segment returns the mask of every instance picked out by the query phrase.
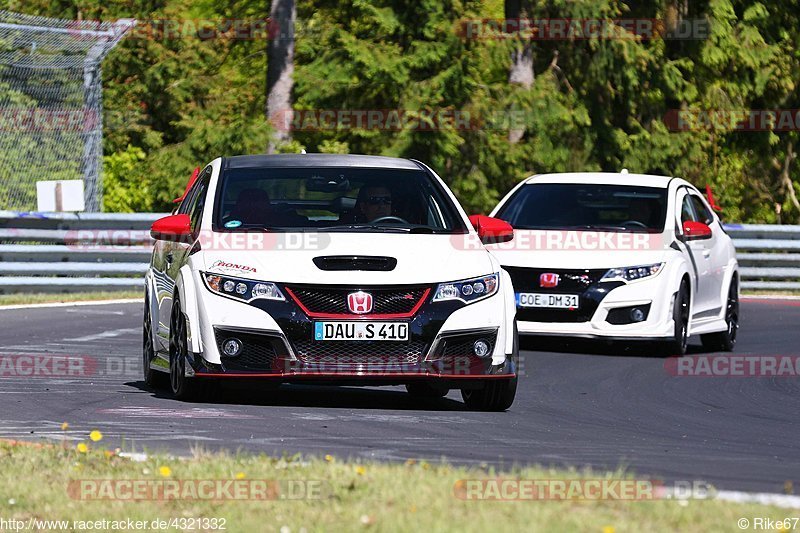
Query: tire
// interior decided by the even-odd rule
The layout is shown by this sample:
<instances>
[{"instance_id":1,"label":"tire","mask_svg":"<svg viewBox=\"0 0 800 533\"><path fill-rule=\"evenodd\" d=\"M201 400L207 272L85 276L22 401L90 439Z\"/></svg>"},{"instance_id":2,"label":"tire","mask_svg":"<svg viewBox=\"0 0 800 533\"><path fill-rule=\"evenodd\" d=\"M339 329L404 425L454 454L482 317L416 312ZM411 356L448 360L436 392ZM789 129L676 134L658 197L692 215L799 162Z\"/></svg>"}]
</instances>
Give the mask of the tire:
<instances>
[{"instance_id":1,"label":"tire","mask_svg":"<svg viewBox=\"0 0 800 533\"><path fill-rule=\"evenodd\" d=\"M482 389L461 389L461 395L465 405L471 409L483 411L505 411L513 404L516 394L518 378L515 374L514 378L499 380L488 380ZM519 359L519 338L517 328L515 323L513 333L514 337L513 348L511 356L516 365Z\"/></svg>"},{"instance_id":2,"label":"tire","mask_svg":"<svg viewBox=\"0 0 800 533\"><path fill-rule=\"evenodd\" d=\"M435 387L427 383L411 383L406 385L406 390L412 397L430 399L441 398L445 396L449 393L449 389Z\"/></svg>"},{"instance_id":3,"label":"tire","mask_svg":"<svg viewBox=\"0 0 800 533\"><path fill-rule=\"evenodd\" d=\"M150 309L149 297L145 296L145 301L143 315L143 335L142 360L143 378L145 385L151 389L159 389L166 388L168 383L167 374L151 368L151 363L156 356L153 343L152 330L152 319Z\"/></svg>"},{"instance_id":4,"label":"tire","mask_svg":"<svg viewBox=\"0 0 800 533\"><path fill-rule=\"evenodd\" d=\"M727 327L725 331L701 335L701 339L704 349L711 351L721 351L728 352L732 351L735 345L736 341L739 324L738 280L735 277L731 282L726 301L726 306L725 321Z\"/></svg>"},{"instance_id":5,"label":"tire","mask_svg":"<svg viewBox=\"0 0 800 533\"><path fill-rule=\"evenodd\" d=\"M663 344L663 349L666 355L683 355L687 352L688 338L688 331L690 300L690 295L689 286L686 280L682 280L678 291L676 294L673 309L674 331L673 338Z\"/></svg>"},{"instance_id":6,"label":"tire","mask_svg":"<svg viewBox=\"0 0 800 533\"><path fill-rule=\"evenodd\" d=\"M517 385L517 377L499 381L493 381L487 382L484 388L476 390L464 389L461 390L462 399L469 408L482 411L505 411L512 405L515 397Z\"/></svg>"},{"instance_id":7,"label":"tire","mask_svg":"<svg viewBox=\"0 0 800 533\"><path fill-rule=\"evenodd\" d=\"M195 380L185 377L186 365L186 358L188 351L188 344L185 320L180 307L180 301L176 294L173 304L170 325L170 340L169 344L170 350L170 388L175 399L187 401L193 401L201 399L201 384Z\"/></svg>"}]
</instances>

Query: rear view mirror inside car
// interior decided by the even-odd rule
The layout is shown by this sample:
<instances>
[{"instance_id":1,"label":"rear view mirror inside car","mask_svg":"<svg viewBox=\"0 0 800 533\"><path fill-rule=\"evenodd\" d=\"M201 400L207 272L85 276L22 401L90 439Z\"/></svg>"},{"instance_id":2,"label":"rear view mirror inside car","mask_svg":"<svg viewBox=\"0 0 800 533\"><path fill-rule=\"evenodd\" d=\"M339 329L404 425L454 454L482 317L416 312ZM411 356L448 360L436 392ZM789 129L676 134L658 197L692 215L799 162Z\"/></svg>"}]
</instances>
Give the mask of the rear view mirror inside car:
<instances>
[{"instance_id":1,"label":"rear view mirror inside car","mask_svg":"<svg viewBox=\"0 0 800 533\"><path fill-rule=\"evenodd\" d=\"M308 191L321 192L325 192L348 191L350 188L350 181L343 175L342 175L328 177L322 176L312 176L306 180L306 188Z\"/></svg>"}]
</instances>

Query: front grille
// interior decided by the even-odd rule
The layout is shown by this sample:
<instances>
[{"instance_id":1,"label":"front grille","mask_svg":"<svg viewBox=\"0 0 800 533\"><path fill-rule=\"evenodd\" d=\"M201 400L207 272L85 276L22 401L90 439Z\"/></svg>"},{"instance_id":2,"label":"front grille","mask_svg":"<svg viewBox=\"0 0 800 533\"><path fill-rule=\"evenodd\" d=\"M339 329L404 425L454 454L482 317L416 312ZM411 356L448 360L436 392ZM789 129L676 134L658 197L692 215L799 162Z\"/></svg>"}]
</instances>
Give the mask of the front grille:
<instances>
[{"instance_id":1,"label":"front grille","mask_svg":"<svg viewBox=\"0 0 800 533\"><path fill-rule=\"evenodd\" d=\"M370 293L373 298L373 307L372 312L361 316L369 316L370 314L407 315L411 313L430 288L422 286L372 289L305 287L295 287L289 286L290 293L313 315L326 314L335 314L355 316L348 308L347 300L348 294L361 290Z\"/></svg>"},{"instance_id":2,"label":"front grille","mask_svg":"<svg viewBox=\"0 0 800 533\"><path fill-rule=\"evenodd\" d=\"M298 358L305 363L332 365L364 365L377 364L381 365L402 364L417 364L425 352L426 343L418 341L405 342L383 341L323 341L306 340L293 342L294 348Z\"/></svg>"},{"instance_id":3,"label":"front grille","mask_svg":"<svg viewBox=\"0 0 800 533\"><path fill-rule=\"evenodd\" d=\"M522 321L560 323L578 323L590 321L601 301L609 290L619 286L619 282L610 282L598 283L608 269L564 269L505 267L511 278L516 293L573 294L579 295L579 308L574 310L553 308L539 308L517 307L516 319ZM545 273L553 273L559 275L559 284L555 287L541 287L540 282L540 276Z\"/></svg>"},{"instance_id":4,"label":"front grille","mask_svg":"<svg viewBox=\"0 0 800 533\"><path fill-rule=\"evenodd\" d=\"M221 361L226 371L263 371L273 369L274 362L283 345L283 341L279 338L274 336L216 329L215 333L216 341L221 357ZM242 344L242 349L239 355L232 357L226 356L222 350L224 342L231 338L237 338Z\"/></svg>"},{"instance_id":5,"label":"front grille","mask_svg":"<svg viewBox=\"0 0 800 533\"><path fill-rule=\"evenodd\" d=\"M511 277L515 292L535 292L580 294L592 285L599 281L608 269L556 269L512 267L504 267ZM545 273L553 273L558 274L559 278L558 286L551 288L544 288L540 286L539 281L540 275Z\"/></svg>"}]
</instances>

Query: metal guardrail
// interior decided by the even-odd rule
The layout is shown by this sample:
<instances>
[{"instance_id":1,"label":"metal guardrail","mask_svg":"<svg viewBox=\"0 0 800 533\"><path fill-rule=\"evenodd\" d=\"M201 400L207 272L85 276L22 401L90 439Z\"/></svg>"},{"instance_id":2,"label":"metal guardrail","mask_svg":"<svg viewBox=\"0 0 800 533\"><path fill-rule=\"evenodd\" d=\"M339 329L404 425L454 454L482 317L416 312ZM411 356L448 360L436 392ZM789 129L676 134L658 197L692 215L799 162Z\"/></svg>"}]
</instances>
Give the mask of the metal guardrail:
<instances>
[{"instance_id":1,"label":"metal guardrail","mask_svg":"<svg viewBox=\"0 0 800 533\"><path fill-rule=\"evenodd\" d=\"M25 292L81 292L86 291L143 290L144 277L150 258L152 247L149 229L153 222L164 215L156 213L124 214L94 213L23 213L0 211L0 293Z\"/></svg>"},{"instance_id":2,"label":"metal guardrail","mask_svg":"<svg viewBox=\"0 0 800 533\"><path fill-rule=\"evenodd\" d=\"M12 211L0 211L0 228L35 228L68 230L73 229L137 229L148 230L154 221L166 215L157 213L45 213L33 212L23 213Z\"/></svg>"},{"instance_id":3,"label":"metal guardrail","mask_svg":"<svg viewBox=\"0 0 800 533\"><path fill-rule=\"evenodd\" d=\"M753 290L800 290L800 226L786 225L728 224L724 226L734 241L737 251L737 258L740 266L741 288Z\"/></svg>"},{"instance_id":4,"label":"metal guardrail","mask_svg":"<svg viewBox=\"0 0 800 533\"><path fill-rule=\"evenodd\" d=\"M143 276L148 266L152 244L149 234L151 223L165 215L156 213L125 214L23 213L0 211L0 293L19 292L75 292L91 290L138 290L143 288ZM800 290L800 226L727 224L725 228L735 241L743 289L766 290Z\"/></svg>"}]
</instances>

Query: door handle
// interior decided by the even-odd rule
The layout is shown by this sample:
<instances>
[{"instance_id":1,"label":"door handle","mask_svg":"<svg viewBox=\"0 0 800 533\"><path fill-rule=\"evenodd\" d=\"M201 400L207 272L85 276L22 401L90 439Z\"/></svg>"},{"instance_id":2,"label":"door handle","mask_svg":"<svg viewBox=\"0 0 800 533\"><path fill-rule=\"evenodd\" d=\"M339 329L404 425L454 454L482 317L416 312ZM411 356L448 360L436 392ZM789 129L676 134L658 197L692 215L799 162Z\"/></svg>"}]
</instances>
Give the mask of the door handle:
<instances>
[{"instance_id":1,"label":"door handle","mask_svg":"<svg viewBox=\"0 0 800 533\"><path fill-rule=\"evenodd\" d=\"M703 250L703 252L702 253L705 258L708 258L710 256L711 252L710 250Z\"/></svg>"}]
</instances>

